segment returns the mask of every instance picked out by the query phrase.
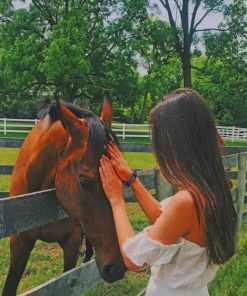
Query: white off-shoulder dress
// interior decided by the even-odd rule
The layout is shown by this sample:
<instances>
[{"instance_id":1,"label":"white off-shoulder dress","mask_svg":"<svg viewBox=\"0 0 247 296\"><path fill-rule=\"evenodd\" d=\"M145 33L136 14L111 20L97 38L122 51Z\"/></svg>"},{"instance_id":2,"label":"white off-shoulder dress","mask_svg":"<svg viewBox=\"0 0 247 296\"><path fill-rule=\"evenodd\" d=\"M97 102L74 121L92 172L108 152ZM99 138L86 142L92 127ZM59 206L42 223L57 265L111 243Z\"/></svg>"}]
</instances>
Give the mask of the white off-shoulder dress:
<instances>
[{"instance_id":1,"label":"white off-shoulder dress","mask_svg":"<svg viewBox=\"0 0 247 296\"><path fill-rule=\"evenodd\" d=\"M147 234L149 226L132 238L127 240L123 245L123 249L126 255L132 262L138 266L143 266L146 262L151 268L151 276L147 287L145 296L209 296L207 284L214 278L218 268L218 265L214 264L208 264L208 257L206 248L196 244L181 237L175 244L165 245L150 238ZM170 197L161 202L161 206L163 209L170 199Z\"/></svg>"}]
</instances>

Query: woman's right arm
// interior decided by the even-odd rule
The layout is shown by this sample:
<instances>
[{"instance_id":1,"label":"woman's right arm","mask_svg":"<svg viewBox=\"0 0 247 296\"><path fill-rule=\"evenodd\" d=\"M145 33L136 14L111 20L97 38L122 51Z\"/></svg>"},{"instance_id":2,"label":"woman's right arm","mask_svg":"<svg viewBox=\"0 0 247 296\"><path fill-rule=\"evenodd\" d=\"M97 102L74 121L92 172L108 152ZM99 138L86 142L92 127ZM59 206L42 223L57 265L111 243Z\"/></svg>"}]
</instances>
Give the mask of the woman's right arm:
<instances>
[{"instance_id":1,"label":"woman's right arm","mask_svg":"<svg viewBox=\"0 0 247 296\"><path fill-rule=\"evenodd\" d=\"M131 185L132 190L136 197L138 202L141 207L143 211L153 224L162 212L159 202L154 198L144 186L138 178L136 178ZM132 171L122 156L121 153L116 145L110 142L109 147L109 151L111 158L111 162L114 169L119 177L122 181L126 181L131 177Z\"/></svg>"}]
</instances>

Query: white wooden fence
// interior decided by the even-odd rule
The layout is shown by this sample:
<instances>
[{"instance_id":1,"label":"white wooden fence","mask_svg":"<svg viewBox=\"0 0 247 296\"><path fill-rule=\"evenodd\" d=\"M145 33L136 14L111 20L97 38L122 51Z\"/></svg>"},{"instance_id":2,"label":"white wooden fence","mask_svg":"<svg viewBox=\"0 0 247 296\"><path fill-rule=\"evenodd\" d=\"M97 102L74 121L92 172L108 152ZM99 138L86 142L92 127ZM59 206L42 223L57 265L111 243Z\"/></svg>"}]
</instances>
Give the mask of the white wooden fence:
<instances>
[{"instance_id":1,"label":"white wooden fence","mask_svg":"<svg viewBox=\"0 0 247 296\"><path fill-rule=\"evenodd\" d=\"M14 133L27 134L31 129L38 121L37 119L16 119L0 118L0 136L1 132L5 137L8 133L10 136ZM149 124L133 124L117 123L113 123L113 131L115 131L118 137L123 139L130 138L145 138L149 139L150 137ZM247 128L230 127L222 126L217 126L219 132L224 139L233 141L238 140L247 140Z\"/></svg>"},{"instance_id":2,"label":"white wooden fence","mask_svg":"<svg viewBox=\"0 0 247 296\"><path fill-rule=\"evenodd\" d=\"M233 141L236 140L247 140L247 128L242 128L234 127L217 126L217 128L219 132L224 139Z\"/></svg>"},{"instance_id":3,"label":"white wooden fence","mask_svg":"<svg viewBox=\"0 0 247 296\"><path fill-rule=\"evenodd\" d=\"M14 133L27 134L31 130L34 125L38 123L38 119L16 119L0 118L0 133L2 133L6 136L9 133Z\"/></svg>"}]
</instances>

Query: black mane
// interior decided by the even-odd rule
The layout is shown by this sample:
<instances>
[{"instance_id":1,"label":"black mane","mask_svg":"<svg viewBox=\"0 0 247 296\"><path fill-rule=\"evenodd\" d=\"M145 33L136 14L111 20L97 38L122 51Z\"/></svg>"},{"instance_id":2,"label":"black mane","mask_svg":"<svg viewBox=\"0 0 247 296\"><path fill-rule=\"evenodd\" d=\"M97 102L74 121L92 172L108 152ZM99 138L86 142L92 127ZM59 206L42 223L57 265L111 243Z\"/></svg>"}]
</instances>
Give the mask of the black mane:
<instances>
[{"instance_id":1,"label":"black mane","mask_svg":"<svg viewBox=\"0 0 247 296\"><path fill-rule=\"evenodd\" d=\"M89 131L89 145L88 149L89 153L94 159L98 161L98 160L102 154L108 154L108 144L111 139L114 142L119 146L119 143L115 134L101 119L92 112L70 103L62 103L75 115L79 118L83 118L87 120L87 123ZM42 108L37 114L37 118L42 120L48 113L53 123L60 119L59 118L57 113L56 104L49 104Z\"/></svg>"}]
</instances>

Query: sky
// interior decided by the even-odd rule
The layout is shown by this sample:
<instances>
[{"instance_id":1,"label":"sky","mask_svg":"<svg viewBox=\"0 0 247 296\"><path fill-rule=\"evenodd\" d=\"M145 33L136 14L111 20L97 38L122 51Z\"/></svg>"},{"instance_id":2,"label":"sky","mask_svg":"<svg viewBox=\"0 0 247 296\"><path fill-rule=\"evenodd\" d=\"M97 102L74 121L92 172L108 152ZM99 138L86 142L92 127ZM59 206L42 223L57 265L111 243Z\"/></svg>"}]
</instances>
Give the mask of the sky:
<instances>
[{"instance_id":1,"label":"sky","mask_svg":"<svg viewBox=\"0 0 247 296\"><path fill-rule=\"evenodd\" d=\"M216 28L218 25L223 19L223 18L222 14L218 13L213 13L215 14L209 14L207 18L203 21L200 27L201 29L206 28ZM164 8L160 5L160 1L156 0L150 0L150 4L157 4L160 8L161 13L160 18L166 20L168 20L168 18ZM24 8L29 6L31 2L31 0L26 0L24 4L21 0L13 0L14 6L17 8ZM203 14L203 10L201 9L199 9L198 14L198 20ZM171 1L171 3L174 3L174 1ZM230 1L225 1L228 2Z\"/></svg>"},{"instance_id":2,"label":"sky","mask_svg":"<svg viewBox=\"0 0 247 296\"><path fill-rule=\"evenodd\" d=\"M207 28L216 28L223 19L223 15L220 13L211 13L206 17L199 27L200 29ZM168 20L168 16L165 9L161 5L159 0L150 0L150 4L157 4L160 9L161 13L161 18L165 20ZM201 7L200 7L197 13L197 17L196 20L199 20L203 15L205 13ZM174 0L172 0L171 2L170 0L172 10L175 11L175 5ZM192 14L192 8L194 7L190 5L190 11Z\"/></svg>"}]
</instances>

